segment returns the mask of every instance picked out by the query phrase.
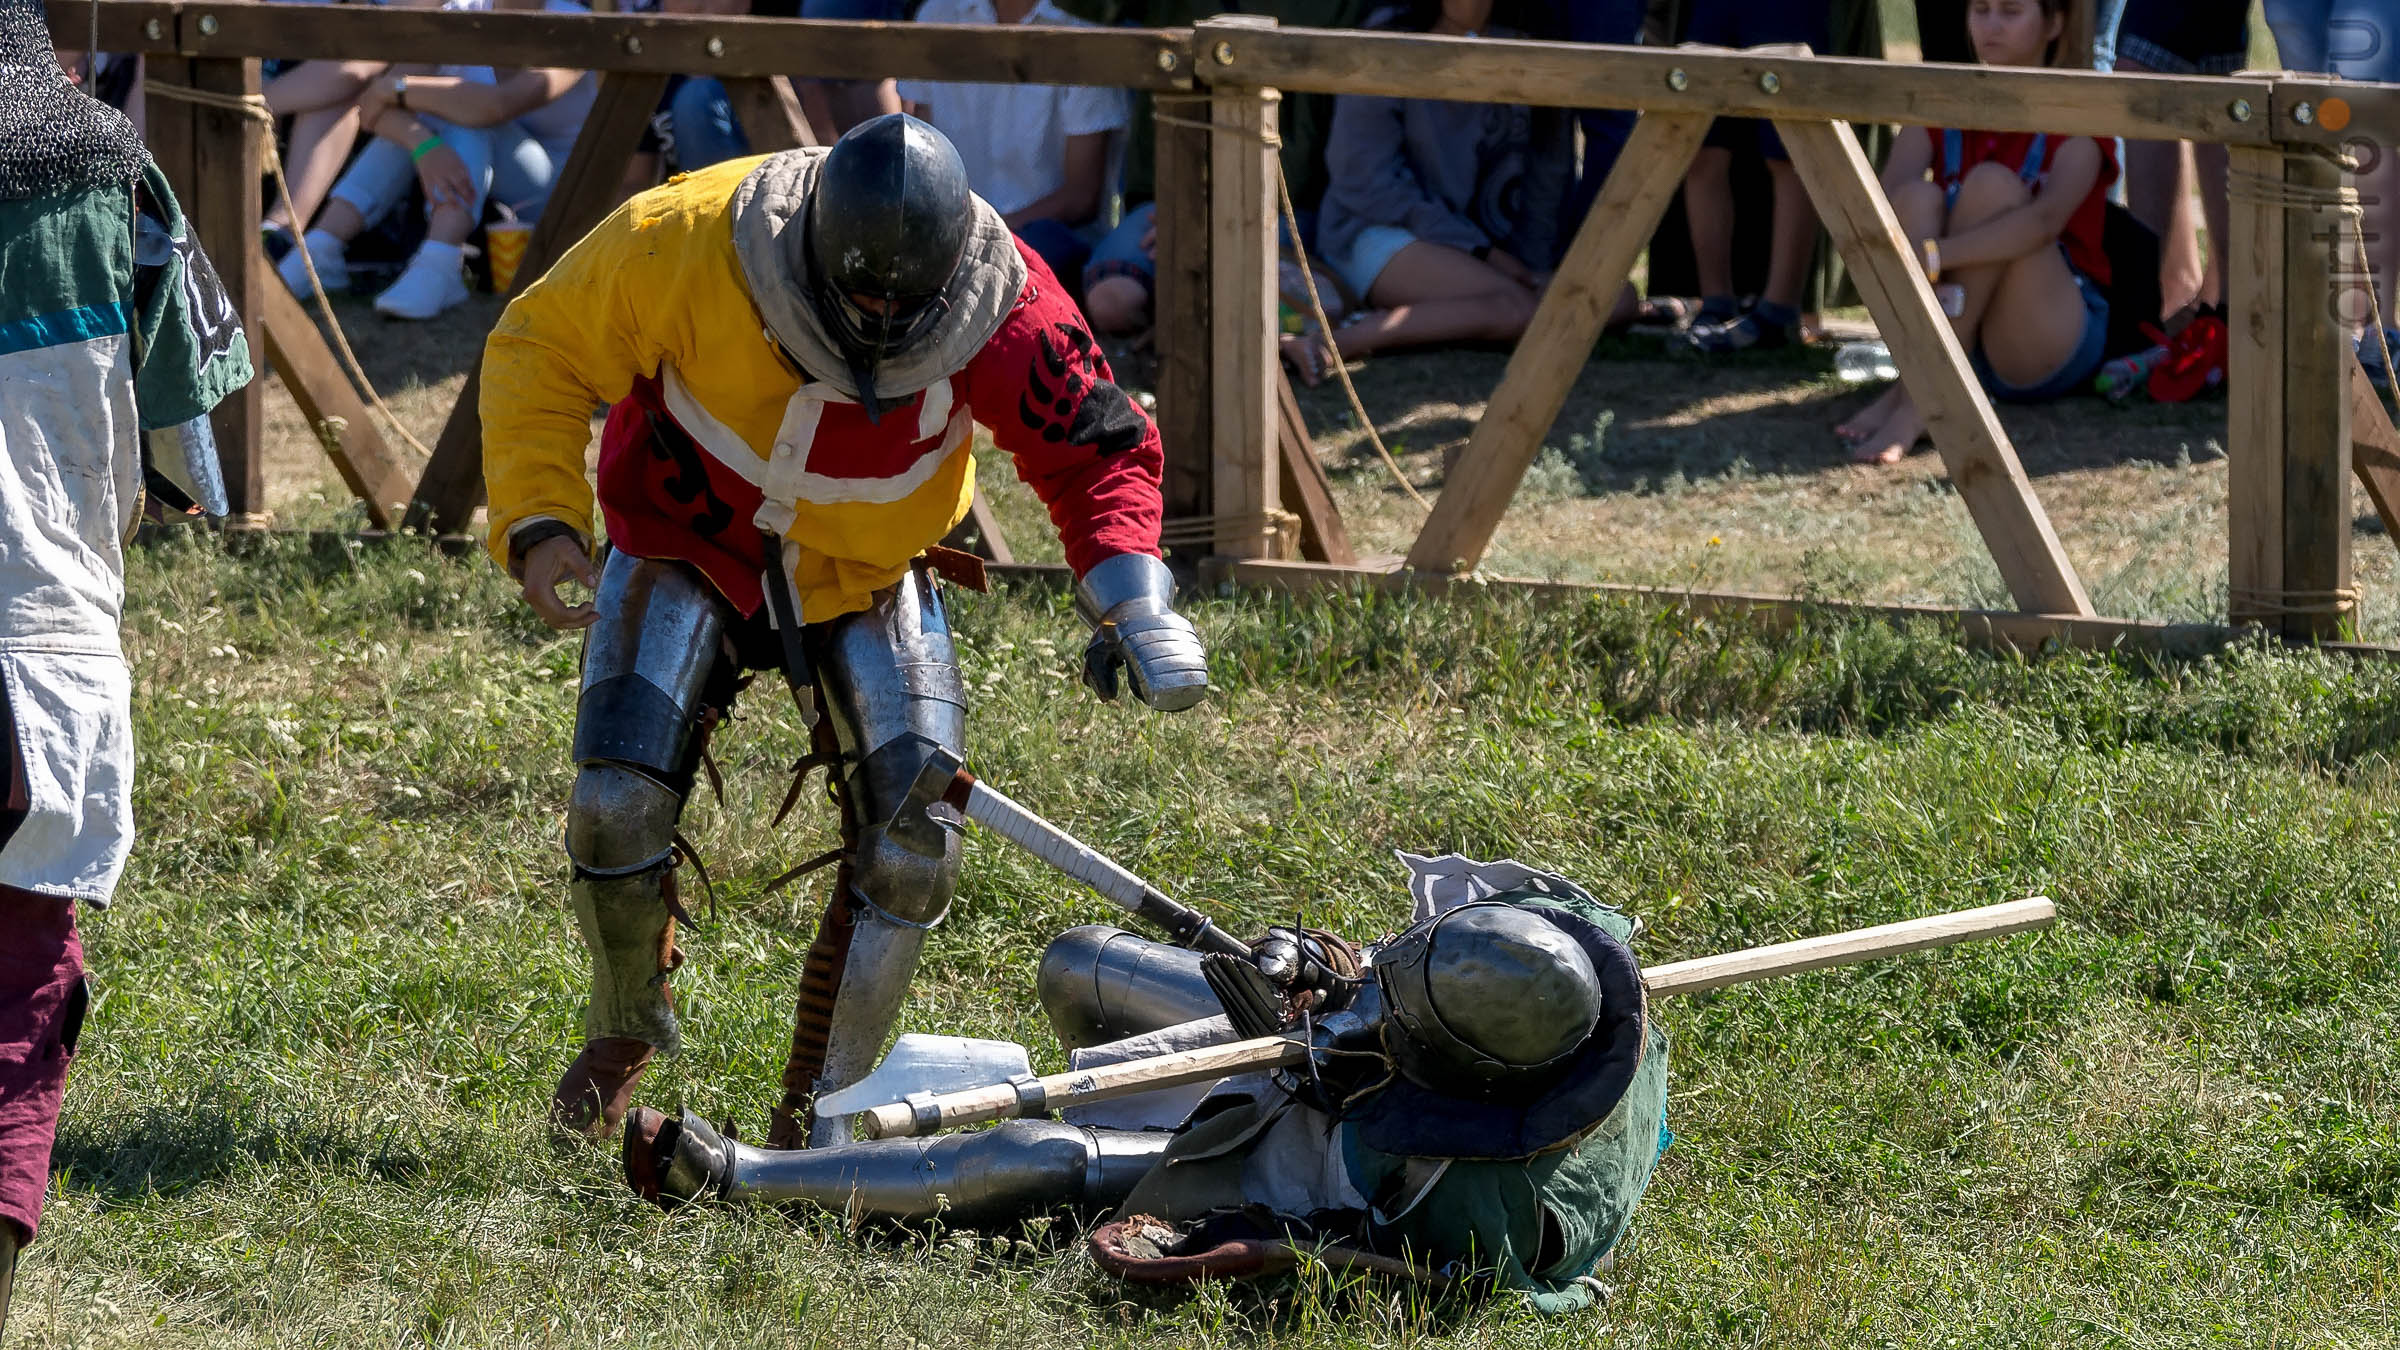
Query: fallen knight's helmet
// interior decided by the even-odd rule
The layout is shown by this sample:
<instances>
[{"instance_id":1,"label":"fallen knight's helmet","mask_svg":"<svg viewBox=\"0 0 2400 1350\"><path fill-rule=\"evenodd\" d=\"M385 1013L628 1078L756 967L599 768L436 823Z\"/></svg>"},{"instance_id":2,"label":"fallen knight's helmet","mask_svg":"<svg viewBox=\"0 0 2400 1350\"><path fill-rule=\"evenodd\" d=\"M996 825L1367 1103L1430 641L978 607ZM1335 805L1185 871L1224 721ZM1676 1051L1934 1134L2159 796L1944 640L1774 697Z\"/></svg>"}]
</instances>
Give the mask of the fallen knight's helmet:
<instances>
[{"instance_id":1,"label":"fallen knight's helmet","mask_svg":"<svg viewBox=\"0 0 2400 1350\"><path fill-rule=\"evenodd\" d=\"M850 365L862 402L872 417L879 409L874 376L879 365L932 339L951 310L976 216L965 167L952 144L928 123L898 112L869 119L840 137L827 154L807 206L803 235L811 279L810 304Z\"/></svg>"},{"instance_id":2,"label":"fallen knight's helmet","mask_svg":"<svg viewBox=\"0 0 2400 1350\"><path fill-rule=\"evenodd\" d=\"M1516 892L1451 908L1416 924L1374 951L1371 968L1383 1008L1382 1039L1396 1069L1392 1081L1350 1110L1368 1146L1390 1153L1467 1158L1524 1158L1567 1143L1602 1121L1628 1088L1646 1043L1645 1004L1638 965L1626 943L1596 922L1538 892Z\"/></svg>"}]
</instances>

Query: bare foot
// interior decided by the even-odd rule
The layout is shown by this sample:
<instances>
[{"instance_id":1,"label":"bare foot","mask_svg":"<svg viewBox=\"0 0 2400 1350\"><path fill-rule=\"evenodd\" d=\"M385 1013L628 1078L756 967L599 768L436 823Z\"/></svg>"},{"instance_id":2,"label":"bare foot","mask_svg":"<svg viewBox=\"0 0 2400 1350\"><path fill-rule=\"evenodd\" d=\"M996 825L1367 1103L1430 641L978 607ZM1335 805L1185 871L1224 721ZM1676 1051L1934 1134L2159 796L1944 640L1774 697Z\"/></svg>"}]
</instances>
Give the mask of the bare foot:
<instances>
[{"instance_id":1,"label":"bare foot","mask_svg":"<svg viewBox=\"0 0 2400 1350\"><path fill-rule=\"evenodd\" d=\"M1912 402L1904 398L1874 435L1859 442L1853 449L1853 461L1863 464L1882 465L1895 464L1904 459L1927 434L1927 423Z\"/></svg>"},{"instance_id":2,"label":"bare foot","mask_svg":"<svg viewBox=\"0 0 2400 1350\"><path fill-rule=\"evenodd\" d=\"M1329 372L1332 361L1339 358L1322 335L1313 331L1298 335L1284 335L1279 340L1280 355L1307 387L1316 387Z\"/></svg>"},{"instance_id":3,"label":"bare foot","mask_svg":"<svg viewBox=\"0 0 2400 1350\"><path fill-rule=\"evenodd\" d=\"M1906 394L1900 385L1895 384L1873 402L1835 427L1836 434L1854 446L1874 436L1890 418Z\"/></svg>"}]
</instances>

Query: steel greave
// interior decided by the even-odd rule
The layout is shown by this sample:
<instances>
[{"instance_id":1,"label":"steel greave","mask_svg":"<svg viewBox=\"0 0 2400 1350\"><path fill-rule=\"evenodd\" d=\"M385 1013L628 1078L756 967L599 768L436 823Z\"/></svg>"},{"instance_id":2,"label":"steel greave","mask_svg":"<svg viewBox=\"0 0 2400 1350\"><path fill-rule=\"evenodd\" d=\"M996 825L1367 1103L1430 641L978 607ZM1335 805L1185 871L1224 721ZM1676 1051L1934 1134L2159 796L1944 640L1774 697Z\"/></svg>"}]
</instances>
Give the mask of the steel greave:
<instances>
[{"instance_id":1,"label":"steel greave","mask_svg":"<svg viewBox=\"0 0 2400 1350\"><path fill-rule=\"evenodd\" d=\"M1164 1152L1172 1136L1165 1133L1088 1130L1049 1121L1018 1120L984 1131L927 1138L866 1141L829 1148L776 1151L734 1143L723 1193L730 1199L812 1204L863 1218L910 1221L938 1218L966 1227L1006 1223L1058 1207L1111 1208L1123 1201Z\"/></svg>"},{"instance_id":2,"label":"steel greave","mask_svg":"<svg viewBox=\"0 0 2400 1350\"><path fill-rule=\"evenodd\" d=\"M586 1041L607 1037L630 1037L643 1041L670 1055L680 1052L680 1030L668 989L669 976L682 960L674 944L673 919L666 905L667 869L663 866L621 878L578 877L570 886L570 902L583 940L591 955L592 978L584 1025Z\"/></svg>"},{"instance_id":3,"label":"steel greave","mask_svg":"<svg viewBox=\"0 0 2400 1350\"><path fill-rule=\"evenodd\" d=\"M838 981L816 1093L841 1088L872 1071L892 1030L929 930L948 911L961 862L958 835L925 817L893 820L934 747L963 753L966 703L953 638L938 597L923 576L915 574L878 594L871 609L833 621L814 634L823 701L843 750L845 774L858 827L850 894L832 902L850 905L855 925ZM846 1141L847 1123L817 1119L810 1130L812 1144Z\"/></svg>"}]
</instances>

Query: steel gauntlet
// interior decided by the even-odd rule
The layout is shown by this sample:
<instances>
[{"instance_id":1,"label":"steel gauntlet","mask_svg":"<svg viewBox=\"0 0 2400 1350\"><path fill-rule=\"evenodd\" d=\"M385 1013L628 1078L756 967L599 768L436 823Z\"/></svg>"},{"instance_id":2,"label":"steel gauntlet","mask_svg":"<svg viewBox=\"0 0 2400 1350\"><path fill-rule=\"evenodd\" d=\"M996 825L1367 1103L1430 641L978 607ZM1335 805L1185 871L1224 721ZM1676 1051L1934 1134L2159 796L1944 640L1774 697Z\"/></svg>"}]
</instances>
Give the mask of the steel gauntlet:
<instances>
[{"instance_id":1,"label":"steel gauntlet","mask_svg":"<svg viewBox=\"0 0 2400 1350\"><path fill-rule=\"evenodd\" d=\"M1083 681L1105 701L1116 697L1120 666L1128 673L1134 695L1153 708L1171 712L1198 704L1209 688L1205 652L1195 627L1172 608L1173 579L1164 562L1147 554L1129 553L1113 556L1098 564L1076 585L1078 610L1096 628L1085 653Z\"/></svg>"}]
</instances>

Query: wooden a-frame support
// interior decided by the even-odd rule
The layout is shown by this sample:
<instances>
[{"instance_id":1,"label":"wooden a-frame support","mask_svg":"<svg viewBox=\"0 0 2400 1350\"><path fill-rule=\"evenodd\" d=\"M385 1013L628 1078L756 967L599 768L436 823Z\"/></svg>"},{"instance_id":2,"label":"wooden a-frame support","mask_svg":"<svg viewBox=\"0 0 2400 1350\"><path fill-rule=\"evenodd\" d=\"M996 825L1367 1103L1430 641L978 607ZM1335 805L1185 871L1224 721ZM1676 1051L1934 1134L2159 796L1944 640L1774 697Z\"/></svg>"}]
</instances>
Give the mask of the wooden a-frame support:
<instances>
[{"instance_id":1,"label":"wooden a-frame support","mask_svg":"<svg viewBox=\"0 0 2400 1350\"><path fill-rule=\"evenodd\" d=\"M2092 606L1895 218L1857 141L1839 121L1778 121L1787 150L1890 345L1904 381L1926 418L1938 450L2019 606L2032 613L2091 615ZM1677 190L1712 120L1699 114L1653 112L1644 114L1521 339L1452 479L1407 558L1408 568L1429 573L1471 571L1481 561L1526 470L1538 453L1638 256Z\"/></svg>"}]
</instances>

